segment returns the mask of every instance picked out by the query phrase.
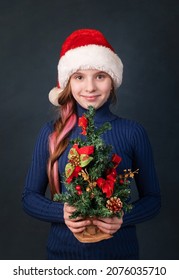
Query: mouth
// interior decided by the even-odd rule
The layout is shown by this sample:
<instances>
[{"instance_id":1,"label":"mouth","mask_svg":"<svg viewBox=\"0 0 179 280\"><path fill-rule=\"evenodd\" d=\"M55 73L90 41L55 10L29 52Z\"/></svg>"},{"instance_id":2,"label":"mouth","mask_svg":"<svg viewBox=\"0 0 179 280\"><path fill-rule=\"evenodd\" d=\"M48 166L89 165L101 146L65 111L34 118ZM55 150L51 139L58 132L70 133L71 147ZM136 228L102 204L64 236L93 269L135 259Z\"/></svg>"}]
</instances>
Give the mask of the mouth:
<instances>
[{"instance_id":1,"label":"mouth","mask_svg":"<svg viewBox=\"0 0 179 280\"><path fill-rule=\"evenodd\" d=\"M82 97L89 101L94 101L100 96L98 95L94 95L86 96L82 95Z\"/></svg>"}]
</instances>

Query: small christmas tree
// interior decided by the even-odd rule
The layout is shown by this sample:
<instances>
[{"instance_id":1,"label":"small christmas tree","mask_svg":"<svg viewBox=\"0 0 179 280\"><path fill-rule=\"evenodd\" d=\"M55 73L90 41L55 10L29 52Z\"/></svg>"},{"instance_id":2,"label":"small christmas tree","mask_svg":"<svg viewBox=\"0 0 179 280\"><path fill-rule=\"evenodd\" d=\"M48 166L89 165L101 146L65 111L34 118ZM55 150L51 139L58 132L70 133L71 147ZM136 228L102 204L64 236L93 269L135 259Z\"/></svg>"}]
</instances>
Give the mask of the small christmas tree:
<instances>
[{"instance_id":1,"label":"small christmas tree","mask_svg":"<svg viewBox=\"0 0 179 280\"><path fill-rule=\"evenodd\" d=\"M67 192L60 194L54 194L54 201L65 202L72 206L76 209L70 218L75 218L79 216L84 218L101 217L112 217L116 216L120 218L124 212L130 211L132 209L132 205L128 203L130 196L130 184L131 180L138 171L124 170L124 174L117 174L116 169L122 160L121 157L116 154L111 155L112 150L112 146L106 145L101 136L105 131L111 129L110 123L104 123L101 127L97 129L94 124L95 109L90 105L86 114L79 118L78 124L82 129L81 134L85 136L85 140L81 139L80 137L72 141L72 147L69 152L68 157L68 162L65 168L65 172L63 178L67 191Z\"/></svg>"}]
</instances>

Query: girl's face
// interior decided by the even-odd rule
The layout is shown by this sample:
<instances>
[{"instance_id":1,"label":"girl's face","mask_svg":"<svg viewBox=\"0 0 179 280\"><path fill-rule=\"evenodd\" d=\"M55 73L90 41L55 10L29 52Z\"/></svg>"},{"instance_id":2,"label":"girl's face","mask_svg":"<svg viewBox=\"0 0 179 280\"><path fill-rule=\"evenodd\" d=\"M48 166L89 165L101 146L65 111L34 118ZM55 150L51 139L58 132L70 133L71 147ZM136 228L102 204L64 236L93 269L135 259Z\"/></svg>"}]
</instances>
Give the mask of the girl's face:
<instances>
[{"instance_id":1,"label":"girl's face","mask_svg":"<svg viewBox=\"0 0 179 280\"><path fill-rule=\"evenodd\" d=\"M87 109L90 105L97 109L103 105L108 99L110 95L110 93L112 89L112 80L110 76L106 73L102 71L96 70L80 70L76 72L71 76L70 81L71 91L74 98L83 108Z\"/></svg>"}]
</instances>

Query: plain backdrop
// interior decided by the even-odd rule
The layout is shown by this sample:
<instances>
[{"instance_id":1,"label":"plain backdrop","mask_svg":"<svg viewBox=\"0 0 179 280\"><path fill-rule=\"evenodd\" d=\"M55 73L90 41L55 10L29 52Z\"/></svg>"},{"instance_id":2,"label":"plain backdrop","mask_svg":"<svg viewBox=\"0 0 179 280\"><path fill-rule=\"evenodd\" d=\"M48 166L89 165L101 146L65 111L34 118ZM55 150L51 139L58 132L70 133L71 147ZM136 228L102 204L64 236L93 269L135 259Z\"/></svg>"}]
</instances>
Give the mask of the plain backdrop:
<instances>
[{"instance_id":1,"label":"plain backdrop","mask_svg":"<svg viewBox=\"0 0 179 280\"><path fill-rule=\"evenodd\" d=\"M160 182L162 197L162 207L159 215L153 219L137 226L140 248L141 259L179 259L179 213L178 209L179 193L179 147L179 123L178 94L177 90L178 82L177 78L178 66L178 26L177 17L179 13L179 2L174 0L88 0L13 0L0 0L0 110L1 114L0 121L0 259L46 259L46 241L50 224L33 219L22 211L21 197L25 178L38 132L44 123L54 117L55 113L53 106L48 102L48 93L52 87L56 86L57 76L57 67L60 47L66 37L73 31L80 28L93 28L101 30L111 43L123 62L124 66L124 76L123 83L118 92L118 102L112 111L120 116L138 121L146 128L152 145L157 172Z\"/></svg>"}]
</instances>

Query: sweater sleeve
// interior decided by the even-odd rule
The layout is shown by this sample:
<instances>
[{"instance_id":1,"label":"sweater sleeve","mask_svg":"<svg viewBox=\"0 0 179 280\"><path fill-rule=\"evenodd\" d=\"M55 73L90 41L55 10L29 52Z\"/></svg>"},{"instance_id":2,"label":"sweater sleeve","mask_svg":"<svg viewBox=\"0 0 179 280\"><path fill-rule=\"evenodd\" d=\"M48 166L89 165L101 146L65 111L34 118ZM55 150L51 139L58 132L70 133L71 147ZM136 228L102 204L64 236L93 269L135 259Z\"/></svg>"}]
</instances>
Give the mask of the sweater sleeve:
<instances>
[{"instance_id":1,"label":"sweater sleeve","mask_svg":"<svg viewBox=\"0 0 179 280\"><path fill-rule=\"evenodd\" d=\"M25 182L24 190L22 196L22 202L24 211L28 214L38 219L48 222L64 222L63 215L63 204L56 202L54 202L46 197L45 195L48 184L47 168L47 164L49 155L48 148L48 139L49 135L52 131L52 124L47 123L41 130L37 139L34 150L30 167L27 174Z\"/></svg>"},{"instance_id":2,"label":"sweater sleeve","mask_svg":"<svg viewBox=\"0 0 179 280\"><path fill-rule=\"evenodd\" d=\"M159 212L161 204L159 183L156 172L154 164L153 155L150 143L146 132L144 128L139 124L135 124L135 127L131 139L133 155L133 170L139 169L139 173L135 176L135 180L138 191L139 196L138 200L133 203L133 208L131 212L124 215L124 219L123 226L128 225L139 223L148 220L153 217Z\"/></svg>"}]
</instances>

